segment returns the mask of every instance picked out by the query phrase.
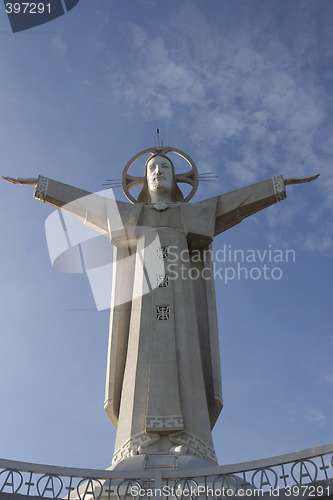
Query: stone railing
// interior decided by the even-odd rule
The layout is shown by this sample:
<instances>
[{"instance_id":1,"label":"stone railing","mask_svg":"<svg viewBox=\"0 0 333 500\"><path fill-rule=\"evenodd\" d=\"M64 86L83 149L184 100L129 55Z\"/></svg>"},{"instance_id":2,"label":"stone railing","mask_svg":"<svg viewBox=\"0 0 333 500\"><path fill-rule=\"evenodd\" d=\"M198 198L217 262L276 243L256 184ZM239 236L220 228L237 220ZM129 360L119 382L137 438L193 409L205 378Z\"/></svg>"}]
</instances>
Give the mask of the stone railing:
<instances>
[{"instance_id":1,"label":"stone railing","mask_svg":"<svg viewBox=\"0 0 333 500\"><path fill-rule=\"evenodd\" d=\"M190 498L194 500L198 497L205 499L257 497L271 497L299 499L324 498L333 495L333 443L293 453L250 462L220 466L213 466L196 470L151 469L140 472L80 469L34 464L0 459L0 500L13 500L31 497L58 498L69 500L125 500L133 498L156 498L184 500Z\"/></svg>"}]
</instances>

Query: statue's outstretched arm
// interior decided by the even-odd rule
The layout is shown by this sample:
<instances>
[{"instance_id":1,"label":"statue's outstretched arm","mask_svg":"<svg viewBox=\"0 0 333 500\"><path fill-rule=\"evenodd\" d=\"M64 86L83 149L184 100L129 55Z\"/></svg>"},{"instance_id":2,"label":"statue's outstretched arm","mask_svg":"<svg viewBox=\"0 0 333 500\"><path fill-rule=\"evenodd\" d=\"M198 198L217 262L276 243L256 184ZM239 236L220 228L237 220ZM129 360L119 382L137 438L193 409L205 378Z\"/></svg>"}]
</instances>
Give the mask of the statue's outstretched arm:
<instances>
[{"instance_id":1,"label":"statue's outstretched arm","mask_svg":"<svg viewBox=\"0 0 333 500\"><path fill-rule=\"evenodd\" d=\"M42 176L36 178L23 178L1 177L2 179L14 184L31 185L35 186L34 198L47 204L54 208L59 209L71 215L80 220L93 229L103 234L108 233L108 228L106 212L105 199L101 196Z\"/></svg>"},{"instance_id":2,"label":"statue's outstretched arm","mask_svg":"<svg viewBox=\"0 0 333 500\"><path fill-rule=\"evenodd\" d=\"M31 177L27 178L18 177L14 178L6 176L2 176L1 179L9 182L13 184L30 185L34 185L35 187L39 179Z\"/></svg>"},{"instance_id":3,"label":"statue's outstretched arm","mask_svg":"<svg viewBox=\"0 0 333 500\"><path fill-rule=\"evenodd\" d=\"M310 182L318 178L320 174L316 174L310 177L290 178L285 179L281 176L277 176L267 180L221 195L217 199L215 233L217 235L239 223L245 218L286 198L286 185Z\"/></svg>"},{"instance_id":4,"label":"statue's outstretched arm","mask_svg":"<svg viewBox=\"0 0 333 500\"><path fill-rule=\"evenodd\" d=\"M285 185L298 184L303 183L307 183L312 181L318 178L321 175L318 173L314 175L309 177L290 178L284 178L283 180Z\"/></svg>"}]
</instances>

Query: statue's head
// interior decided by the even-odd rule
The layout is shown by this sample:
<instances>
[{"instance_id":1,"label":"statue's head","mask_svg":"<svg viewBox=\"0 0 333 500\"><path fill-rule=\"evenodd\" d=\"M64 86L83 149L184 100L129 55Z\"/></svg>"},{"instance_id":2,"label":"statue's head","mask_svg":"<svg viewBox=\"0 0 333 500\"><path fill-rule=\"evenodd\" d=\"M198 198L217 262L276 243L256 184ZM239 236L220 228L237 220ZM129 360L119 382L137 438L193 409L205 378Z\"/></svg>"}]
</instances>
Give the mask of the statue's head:
<instances>
[{"instance_id":1,"label":"statue's head","mask_svg":"<svg viewBox=\"0 0 333 500\"><path fill-rule=\"evenodd\" d=\"M154 154L147 160L145 168L145 181L141 192L138 198L138 202L143 203L155 203L159 201L168 202L176 202L184 200L183 194L177 185L173 163L167 156L160 154Z\"/></svg>"},{"instance_id":2,"label":"statue's head","mask_svg":"<svg viewBox=\"0 0 333 500\"><path fill-rule=\"evenodd\" d=\"M152 148L149 148L139 152L128 161L124 169L122 176L122 187L127 198L133 203L151 203L155 204L159 202L167 203L176 202L187 202L192 198L196 191L198 186L199 180L197 168L193 160L186 154L178 149L169 147L160 146ZM165 155L170 152L177 154L191 166L191 170L183 173L179 173L175 174L174 166L170 158ZM151 155L146 162L145 169L145 177L129 175L129 170L134 163L148 153ZM191 189L185 198L178 186L179 183L184 183L190 185ZM143 186L142 190L137 198L130 194L130 190L139 186Z\"/></svg>"}]
</instances>

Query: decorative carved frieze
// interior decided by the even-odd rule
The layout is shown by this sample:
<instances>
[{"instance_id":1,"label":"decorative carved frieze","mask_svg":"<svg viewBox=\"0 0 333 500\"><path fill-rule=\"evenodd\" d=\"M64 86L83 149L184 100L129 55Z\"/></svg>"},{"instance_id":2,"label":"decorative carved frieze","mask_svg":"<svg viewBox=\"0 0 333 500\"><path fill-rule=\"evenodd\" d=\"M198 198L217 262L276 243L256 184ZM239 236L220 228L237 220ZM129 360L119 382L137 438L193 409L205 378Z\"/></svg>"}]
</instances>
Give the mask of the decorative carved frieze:
<instances>
[{"instance_id":1,"label":"decorative carved frieze","mask_svg":"<svg viewBox=\"0 0 333 500\"><path fill-rule=\"evenodd\" d=\"M175 430L183 430L184 424L182 415L174 415L170 416L146 416L146 431L155 431L159 430L161 431L166 430L170 431Z\"/></svg>"},{"instance_id":2,"label":"decorative carved frieze","mask_svg":"<svg viewBox=\"0 0 333 500\"><path fill-rule=\"evenodd\" d=\"M113 458L113 463L116 463L125 458L131 456L137 455L139 447L142 446L152 445L154 443L159 440L159 435L155 438L144 433L138 433L126 442L114 453Z\"/></svg>"},{"instance_id":3,"label":"decorative carved frieze","mask_svg":"<svg viewBox=\"0 0 333 500\"><path fill-rule=\"evenodd\" d=\"M170 436L170 441L176 444L181 445L186 445L188 449L189 454L195 455L210 461L217 464L217 458L214 449L211 447L197 436L193 434L187 432L183 432L175 436Z\"/></svg>"}]
</instances>

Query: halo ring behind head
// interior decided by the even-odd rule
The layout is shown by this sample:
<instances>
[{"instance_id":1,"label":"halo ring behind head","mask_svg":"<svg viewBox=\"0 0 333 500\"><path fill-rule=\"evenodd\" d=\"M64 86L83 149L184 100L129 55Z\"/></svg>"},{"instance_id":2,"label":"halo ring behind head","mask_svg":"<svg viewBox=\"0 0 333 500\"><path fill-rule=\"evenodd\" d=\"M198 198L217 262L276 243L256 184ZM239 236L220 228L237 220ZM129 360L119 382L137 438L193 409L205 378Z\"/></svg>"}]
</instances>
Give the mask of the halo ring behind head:
<instances>
[{"instance_id":1,"label":"halo ring behind head","mask_svg":"<svg viewBox=\"0 0 333 500\"><path fill-rule=\"evenodd\" d=\"M137 186L143 185L145 181L145 177L132 176L128 172L134 162L143 156L150 153L153 155L165 155L170 152L176 153L188 162L191 167L191 170L185 173L175 175L177 183L188 183L192 188L189 194L185 197L184 202L188 202L194 195L197 190L199 182L198 170L193 160L184 152L178 149L170 147L159 146L146 149L138 153L129 160L124 169L122 176L122 187L125 195L133 204L137 203L137 200L130 194L129 190Z\"/></svg>"}]
</instances>

